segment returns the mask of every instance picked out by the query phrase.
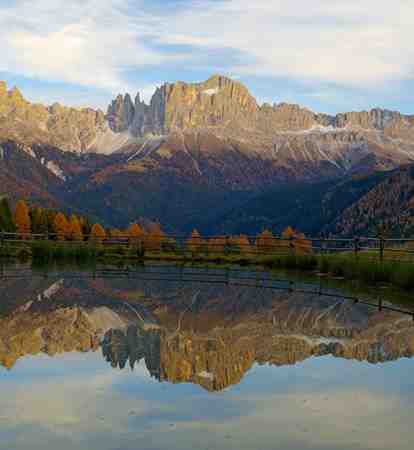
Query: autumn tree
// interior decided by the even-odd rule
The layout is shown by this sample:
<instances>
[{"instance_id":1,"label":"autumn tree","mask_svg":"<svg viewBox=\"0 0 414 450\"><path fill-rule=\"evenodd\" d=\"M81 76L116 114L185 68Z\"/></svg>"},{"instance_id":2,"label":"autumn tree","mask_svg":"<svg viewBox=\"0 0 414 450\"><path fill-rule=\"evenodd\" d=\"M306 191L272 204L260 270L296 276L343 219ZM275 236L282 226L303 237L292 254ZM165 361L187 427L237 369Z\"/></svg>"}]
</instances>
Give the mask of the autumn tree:
<instances>
[{"instance_id":1,"label":"autumn tree","mask_svg":"<svg viewBox=\"0 0 414 450\"><path fill-rule=\"evenodd\" d=\"M29 209L25 201L21 200L17 202L14 215L14 223L18 233L23 239L29 235L31 231L31 221L29 213Z\"/></svg>"},{"instance_id":2,"label":"autumn tree","mask_svg":"<svg viewBox=\"0 0 414 450\"><path fill-rule=\"evenodd\" d=\"M201 251L203 245L203 241L198 231L199 230L194 229L190 237L187 241L186 245L189 250L193 254L197 253Z\"/></svg>"},{"instance_id":3,"label":"autumn tree","mask_svg":"<svg viewBox=\"0 0 414 450\"><path fill-rule=\"evenodd\" d=\"M131 244L136 244L134 245L142 244L146 234L142 227L138 224L136 223L132 223L134 224L131 224L127 231L127 235Z\"/></svg>"},{"instance_id":4,"label":"autumn tree","mask_svg":"<svg viewBox=\"0 0 414 450\"><path fill-rule=\"evenodd\" d=\"M305 235L293 229L292 227L288 226L282 233L283 245L296 253L312 253L312 242L306 239Z\"/></svg>"},{"instance_id":5,"label":"autumn tree","mask_svg":"<svg viewBox=\"0 0 414 450\"><path fill-rule=\"evenodd\" d=\"M278 242L276 238L274 236L271 231L267 230L264 230L257 236L256 241L256 247L259 252L264 253L271 253L275 252L278 246Z\"/></svg>"},{"instance_id":6,"label":"autumn tree","mask_svg":"<svg viewBox=\"0 0 414 450\"><path fill-rule=\"evenodd\" d=\"M245 255L253 253L252 252L252 248L249 240L247 236L245 235L241 235L239 236L233 236L229 238L229 244L231 247L235 247L240 254L245 254Z\"/></svg>"},{"instance_id":7,"label":"autumn tree","mask_svg":"<svg viewBox=\"0 0 414 450\"><path fill-rule=\"evenodd\" d=\"M105 231L103 227L99 224L94 224L91 229L90 237L89 238L91 242L97 243L101 243L105 240L107 236Z\"/></svg>"},{"instance_id":8,"label":"autumn tree","mask_svg":"<svg viewBox=\"0 0 414 450\"><path fill-rule=\"evenodd\" d=\"M9 232L13 232L16 230L13 218L13 215L8 201L5 197L0 200L0 231Z\"/></svg>"},{"instance_id":9,"label":"autumn tree","mask_svg":"<svg viewBox=\"0 0 414 450\"><path fill-rule=\"evenodd\" d=\"M295 249L298 253L303 254L307 254L312 253L312 241L308 240L303 233L297 233L295 237L294 244Z\"/></svg>"},{"instance_id":10,"label":"autumn tree","mask_svg":"<svg viewBox=\"0 0 414 450\"><path fill-rule=\"evenodd\" d=\"M69 222L65 215L61 212L58 212L54 218L53 225L53 232L55 233L57 241L63 241L69 237L70 237L71 227Z\"/></svg>"},{"instance_id":11,"label":"autumn tree","mask_svg":"<svg viewBox=\"0 0 414 450\"><path fill-rule=\"evenodd\" d=\"M161 228L160 224L156 223L151 223L148 227L148 232L146 236L145 243L145 249L152 251L161 251L162 243L165 239L165 235Z\"/></svg>"},{"instance_id":12,"label":"autumn tree","mask_svg":"<svg viewBox=\"0 0 414 450\"><path fill-rule=\"evenodd\" d=\"M72 215L70 219L69 227L70 231L70 239L74 241L83 241L83 234L81 225L79 220L77 216L76 215Z\"/></svg>"},{"instance_id":13,"label":"autumn tree","mask_svg":"<svg viewBox=\"0 0 414 450\"><path fill-rule=\"evenodd\" d=\"M207 243L208 252L211 253L224 253L227 245L227 238L224 236L218 236L216 237L210 238Z\"/></svg>"}]
</instances>

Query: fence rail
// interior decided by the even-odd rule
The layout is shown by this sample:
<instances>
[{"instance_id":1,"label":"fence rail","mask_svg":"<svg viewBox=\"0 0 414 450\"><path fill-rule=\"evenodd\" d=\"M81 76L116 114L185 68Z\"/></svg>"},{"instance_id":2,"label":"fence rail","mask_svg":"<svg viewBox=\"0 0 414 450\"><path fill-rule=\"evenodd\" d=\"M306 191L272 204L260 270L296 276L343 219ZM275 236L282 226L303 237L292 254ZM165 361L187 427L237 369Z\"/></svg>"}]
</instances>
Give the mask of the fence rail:
<instances>
[{"instance_id":1,"label":"fence rail","mask_svg":"<svg viewBox=\"0 0 414 450\"><path fill-rule=\"evenodd\" d=\"M176 253L207 254L238 254L244 256L248 256L287 254L308 254L327 255L352 253L357 256L363 254L368 258L383 260L404 260L408 262L414 262L414 239L410 238L405 239L361 237L348 238L298 237L293 236L288 238L281 237L251 236L246 235L240 236L218 235L195 237L181 234L167 235L163 233L157 234L148 234L144 236L109 236L105 238L99 238L89 235L79 239L71 239L59 240L59 235L52 233L28 233L23 235L16 233L0 232L0 252L3 247L12 248L24 247L46 242L54 243L63 246L94 246L124 248L138 247L145 251L155 253L165 252Z\"/></svg>"}]
</instances>

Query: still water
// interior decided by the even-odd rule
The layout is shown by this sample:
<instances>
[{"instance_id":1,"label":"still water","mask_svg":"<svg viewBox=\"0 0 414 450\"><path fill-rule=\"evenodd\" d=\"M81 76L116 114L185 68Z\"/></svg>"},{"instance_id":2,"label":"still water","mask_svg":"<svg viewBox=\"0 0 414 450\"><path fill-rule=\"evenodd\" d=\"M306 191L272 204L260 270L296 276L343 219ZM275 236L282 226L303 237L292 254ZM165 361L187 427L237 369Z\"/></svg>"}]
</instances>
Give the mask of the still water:
<instances>
[{"instance_id":1,"label":"still water","mask_svg":"<svg viewBox=\"0 0 414 450\"><path fill-rule=\"evenodd\" d=\"M195 269L191 279L184 279L177 268L171 267L168 275L122 276L100 272L92 275L60 270L32 275L22 267L21 277L5 276L0 281L0 450L86 449L90 450L165 449L232 449L285 450L412 449L414 442L412 426L414 414L414 323L410 315L384 311L341 299L312 293L294 292L213 282Z\"/></svg>"}]
</instances>

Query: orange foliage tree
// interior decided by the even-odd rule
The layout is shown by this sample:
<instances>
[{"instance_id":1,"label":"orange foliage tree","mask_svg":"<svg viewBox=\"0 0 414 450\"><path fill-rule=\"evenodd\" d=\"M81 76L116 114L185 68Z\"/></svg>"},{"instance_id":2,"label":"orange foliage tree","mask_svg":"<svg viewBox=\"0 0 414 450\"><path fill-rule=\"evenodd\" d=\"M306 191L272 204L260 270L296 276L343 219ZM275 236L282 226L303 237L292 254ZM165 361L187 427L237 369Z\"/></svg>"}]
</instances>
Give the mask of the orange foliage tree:
<instances>
[{"instance_id":1,"label":"orange foliage tree","mask_svg":"<svg viewBox=\"0 0 414 450\"><path fill-rule=\"evenodd\" d=\"M54 232L56 235L57 240L62 241L63 241L67 238L70 237L71 227L69 222L66 217L63 213L59 212L54 218L53 224L53 228Z\"/></svg>"},{"instance_id":2,"label":"orange foliage tree","mask_svg":"<svg viewBox=\"0 0 414 450\"><path fill-rule=\"evenodd\" d=\"M312 253L312 243L310 240L306 239L305 235L302 233L298 233L296 236L294 243L295 249L298 253Z\"/></svg>"},{"instance_id":3,"label":"orange foliage tree","mask_svg":"<svg viewBox=\"0 0 414 450\"><path fill-rule=\"evenodd\" d=\"M105 240L107 236L105 231L103 227L99 224L94 224L91 229L89 240L95 243L101 243Z\"/></svg>"},{"instance_id":4,"label":"orange foliage tree","mask_svg":"<svg viewBox=\"0 0 414 450\"><path fill-rule=\"evenodd\" d=\"M79 220L76 215L72 215L70 219L69 227L70 231L70 238L74 241L83 241L83 234L81 224Z\"/></svg>"},{"instance_id":5,"label":"orange foliage tree","mask_svg":"<svg viewBox=\"0 0 414 450\"><path fill-rule=\"evenodd\" d=\"M186 245L189 250L192 254L200 252L204 244L204 243L199 233L196 229L194 229L189 239L187 240Z\"/></svg>"},{"instance_id":6,"label":"orange foliage tree","mask_svg":"<svg viewBox=\"0 0 414 450\"><path fill-rule=\"evenodd\" d=\"M242 235L238 236L233 236L229 238L229 245L236 248L240 253L241 254L247 255L253 253L253 249L252 248L249 240L247 236L245 235Z\"/></svg>"},{"instance_id":7,"label":"orange foliage tree","mask_svg":"<svg viewBox=\"0 0 414 450\"><path fill-rule=\"evenodd\" d=\"M135 223L131 225L130 226L127 231L127 235L131 244L137 245L141 245L143 242L146 234L142 227L139 224Z\"/></svg>"},{"instance_id":8,"label":"orange foliage tree","mask_svg":"<svg viewBox=\"0 0 414 450\"><path fill-rule=\"evenodd\" d=\"M275 252L277 248L279 243L278 241L274 236L271 231L267 230L264 230L257 236L256 241L256 247L259 253L271 253Z\"/></svg>"},{"instance_id":9,"label":"orange foliage tree","mask_svg":"<svg viewBox=\"0 0 414 450\"><path fill-rule=\"evenodd\" d=\"M227 243L227 238L224 236L218 236L209 239L207 244L208 252L211 253L224 253Z\"/></svg>"},{"instance_id":10,"label":"orange foliage tree","mask_svg":"<svg viewBox=\"0 0 414 450\"><path fill-rule=\"evenodd\" d=\"M312 242L306 239L304 234L296 231L292 227L288 226L282 233L283 245L296 253L312 253Z\"/></svg>"},{"instance_id":11,"label":"orange foliage tree","mask_svg":"<svg viewBox=\"0 0 414 450\"><path fill-rule=\"evenodd\" d=\"M161 251L163 240L164 242L165 236L165 235L161 228L159 224L155 223L149 226L149 228L145 241L145 248L151 251Z\"/></svg>"},{"instance_id":12,"label":"orange foliage tree","mask_svg":"<svg viewBox=\"0 0 414 450\"><path fill-rule=\"evenodd\" d=\"M16 205L14 217L14 222L18 233L22 238L26 238L29 233L30 235L31 229L31 221L29 213L29 209L26 203L22 200L19 200Z\"/></svg>"}]
</instances>

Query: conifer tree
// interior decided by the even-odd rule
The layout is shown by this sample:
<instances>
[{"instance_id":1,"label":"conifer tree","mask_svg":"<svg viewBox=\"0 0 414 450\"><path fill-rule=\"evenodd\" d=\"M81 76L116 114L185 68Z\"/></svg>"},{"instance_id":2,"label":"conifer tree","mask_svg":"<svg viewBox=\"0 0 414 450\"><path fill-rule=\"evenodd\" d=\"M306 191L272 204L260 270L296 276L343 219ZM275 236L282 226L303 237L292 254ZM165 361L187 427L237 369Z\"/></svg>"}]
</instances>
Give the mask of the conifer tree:
<instances>
[{"instance_id":1,"label":"conifer tree","mask_svg":"<svg viewBox=\"0 0 414 450\"><path fill-rule=\"evenodd\" d=\"M251 254L252 250L249 239L246 235L242 235L238 236L233 236L229 238L229 245L237 248L241 254Z\"/></svg>"},{"instance_id":2,"label":"conifer tree","mask_svg":"<svg viewBox=\"0 0 414 450\"><path fill-rule=\"evenodd\" d=\"M48 232L48 227L47 214L44 209L43 209L39 207L35 207L30 210L31 223L32 227L32 233L39 234L43 234Z\"/></svg>"},{"instance_id":3,"label":"conifer tree","mask_svg":"<svg viewBox=\"0 0 414 450\"><path fill-rule=\"evenodd\" d=\"M53 222L53 230L56 235L56 239L59 241L63 241L70 236L70 224L67 219L65 215L61 212L60 212L56 214L56 215Z\"/></svg>"},{"instance_id":4,"label":"conifer tree","mask_svg":"<svg viewBox=\"0 0 414 450\"><path fill-rule=\"evenodd\" d=\"M70 219L70 225L69 223L70 229L70 238L74 241L83 241L83 234L80 222L76 215L72 215Z\"/></svg>"},{"instance_id":5,"label":"conifer tree","mask_svg":"<svg viewBox=\"0 0 414 450\"><path fill-rule=\"evenodd\" d=\"M273 235L269 230L263 230L257 237L256 242L256 246L258 251L264 253L270 253L275 252L276 249L278 245L277 241Z\"/></svg>"},{"instance_id":6,"label":"conifer tree","mask_svg":"<svg viewBox=\"0 0 414 450\"><path fill-rule=\"evenodd\" d=\"M194 229L190 237L187 242L187 247L193 254L198 252L202 249L203 242L199 233L198 230Z\"/></svg>"},{"instance_id":7,"label":"conifer tree","mask_svg":"<svg viewBox=\"0 0 414 450\"><path fill-rule=\"evenodd\" d=\"M102 226L99 224L94 224L91 229L90 238L89 236L90 241L97 243L102 243L102 241L106 239L106 233Z\"/></svg>"},{"instance_id":8,"label":"conifer tree","mask_svg":"<svg viewBox=\"0 0 414 450\"><path fill-rule=\"evenodd\" d=\"M145 242L144 244L146 249L152 251L161 251L162 243L165 239L165 235L163 232L159 223L151 223L148 227L148 232L145 238Z\"/></svg>"},{"instance_id":9,"label":"conifer tree","mask_svg":"<svg viewBox=\"0 0 414 450\"><path fill-rule=\"evenodd\" d=\"M216 236L218 237L209 238L207 247L209 253L217 253L221 254L225 251L227 243L227 238L224 236Z\"/></svg>"},{"instance_id":10,"label":"conifer tree","mask_svg":"<svg viewBox=\"0 0 414 450\"><path fill-rule=\"evenodd\" d=\"M0 200L0 231L9 232L13 232L16 230L13 219L13 215L11 210L10 205L6 197L5 197Z\"/></svg>"},{"instance_id":11,"label":"conifer tree","mask_svg":"<svg viewBox=\"0 0 414 450\"><path fill-rule=\"evenodd\" d=\"M135 223L133 224L131 224L127 231L129 239L134 239L141 238L141 239L145 236L145 232L141 226L139 224Z\"/></svg>"},{"instance_id":12,"label":"conifer tree","mask_svg":"<svg viewBox=\"0 0 414 450\"><path fill-rule=\"evenodd\" d=\"M31 222L29 213L29 209L27 205L24 200L19 200L16 205L14 217L14 222L18 233L22 238L26 238L31 231Z\"/></svg>"}]
</instances>

